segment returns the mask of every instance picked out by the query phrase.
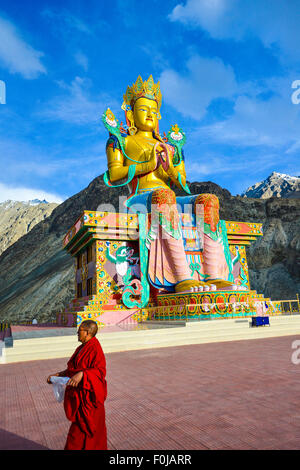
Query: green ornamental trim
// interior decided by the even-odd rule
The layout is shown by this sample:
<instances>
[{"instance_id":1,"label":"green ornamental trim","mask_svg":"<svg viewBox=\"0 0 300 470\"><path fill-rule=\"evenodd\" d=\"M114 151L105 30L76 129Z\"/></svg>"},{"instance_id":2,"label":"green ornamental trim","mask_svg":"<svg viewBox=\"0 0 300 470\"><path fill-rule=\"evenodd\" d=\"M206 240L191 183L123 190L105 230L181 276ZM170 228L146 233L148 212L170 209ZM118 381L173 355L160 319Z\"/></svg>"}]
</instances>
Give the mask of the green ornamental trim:
<instances>
[{"instance_id":1,"label":"green ornamental trim","mask_svg":"<svg viewBox=\"0 0 300 470\"><path fill-rule=\"evenodd\" d=\"M140 262L141 278L140 280L141 284L141 288L140 299L135 299L131 297L137 294L136 289L134 289L132 285L129 284L130 280L129 272L127 272L125 278L123 278L125 284L122 295L122 300L125 306L129 308L137 307L142 308L146 307L149 301L150 291L150 286L148 280L148 250L145 243L146 239L146 215L138 212L139 228L139 246Z\"/></svg>"},{"instance_id":2,"label":"green ornamental trim","mask_svg":"<svg viewBox=\"0 0 300 470\"><path fill-rule=\"evenodd\" d=\"M182 129L177 126L177 124L173 126L172 126L167 135L168 141L170 144L174 146L177 152L176 158L177 162L173 164L175 166L179 165L182 161L183 159L182 148L185 144L186 142L186 138L185 134Z\"/></svg>"}]
</instances>

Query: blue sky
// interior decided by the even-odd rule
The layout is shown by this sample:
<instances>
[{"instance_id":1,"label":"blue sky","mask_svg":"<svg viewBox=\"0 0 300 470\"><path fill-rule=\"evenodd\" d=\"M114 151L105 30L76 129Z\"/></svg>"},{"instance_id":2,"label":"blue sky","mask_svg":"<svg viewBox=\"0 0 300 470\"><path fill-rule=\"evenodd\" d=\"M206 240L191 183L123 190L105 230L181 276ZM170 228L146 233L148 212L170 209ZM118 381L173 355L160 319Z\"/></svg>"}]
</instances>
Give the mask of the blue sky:
<instances>
[{"instance_id":1,"label":"blue sky","mask_svg":"<svg viewBox=\"0 0 300 470\"><path fill-rule=\"evenodd\" d=\"M105 146L107 134L100 120L103 111L109 106L120 121L125 119L121 107L123 94L140 74L146 80L151 73L156 81L160 80L163 97L161 112L160 130L167 133L171 125L177 123L186 133L185 153L187 176L190 181L212 181L228 189L233 195L238 194L254 183L263 180L273 171L300 176L300 104L292 103L292 83L300 78L300 0L148 0L96 0L0 1L0 79L6 84L6 104L0 104L0 202L9 199L26 200L38 197L60 202L81 190L106 170Z\"/></svg>"}]
</instances>

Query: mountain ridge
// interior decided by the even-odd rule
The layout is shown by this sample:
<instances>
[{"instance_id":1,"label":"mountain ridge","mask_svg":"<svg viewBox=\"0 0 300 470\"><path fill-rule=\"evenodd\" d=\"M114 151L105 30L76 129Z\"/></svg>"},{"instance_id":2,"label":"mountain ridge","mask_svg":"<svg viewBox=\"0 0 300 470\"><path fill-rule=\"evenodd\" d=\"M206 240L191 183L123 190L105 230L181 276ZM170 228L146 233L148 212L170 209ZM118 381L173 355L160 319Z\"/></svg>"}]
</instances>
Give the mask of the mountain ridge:
<instances>
[{"instance_id":1,"label":"mountain ridge","mask_svg":"<svg viewBox=\"0 0 300 470\"><path fill-rule=\"evenodd\" d=\"M32 201L26 201L6 200L0 204L0 254L4 252L8 247L16 242L20 238L27 233L38 223L50 215L55 207L59 204L55 203L51 203L40 201L33 204Z\"/></svg>"},{"instance_id":2,"label":"mountain ridge","mask_svg":"<svg viewBox=\"0 0 300 470\"><path fill-rule=\"evenodd\" d=\"M300 198L300 176L292 176L274 171L266 178L266 179L251 186L246 189L241 195L242 197L259 198L265 199L270 197L293 198Z\"/></svg>"}]
</instances>

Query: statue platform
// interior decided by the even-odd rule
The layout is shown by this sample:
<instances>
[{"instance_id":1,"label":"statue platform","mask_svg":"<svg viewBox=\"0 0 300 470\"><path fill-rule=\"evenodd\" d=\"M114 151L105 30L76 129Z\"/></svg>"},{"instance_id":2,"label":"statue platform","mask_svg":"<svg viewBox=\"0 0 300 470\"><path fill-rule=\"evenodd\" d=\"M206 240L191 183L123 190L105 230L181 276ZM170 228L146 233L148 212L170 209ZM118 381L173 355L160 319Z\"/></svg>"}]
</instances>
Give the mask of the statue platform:
<instances>
[{"instance_id":1,"label":"statue platform","mask_svg":"<svg viewBox=\"0 0 300 470\"><path fill-rule=\"evenodd\" d=\"M246 251L246 247L262 235L262 224L230 221L225 221L232 264L232 269L235 285L217 291L216 286L204 285L203 291L175 293L155 289L150 286L150 296L148 304L142 307L127 308L122 301L124 291L138 283L140 276L139 227L137 215L133 214L92 211L85 210L63 238L63 247L75 260L75 297L62 313L57 314L57 324L68 326L77 326L84 320L91 319L97 321L99 326L117 325L127 321L136 322L150 320L196 320L212 318L240 317L260 315L266 312L270 314L280 314L280 303L271 301L250 288ZM135 289L137 305L140 293Z\"/></svg>"}]
</instances>

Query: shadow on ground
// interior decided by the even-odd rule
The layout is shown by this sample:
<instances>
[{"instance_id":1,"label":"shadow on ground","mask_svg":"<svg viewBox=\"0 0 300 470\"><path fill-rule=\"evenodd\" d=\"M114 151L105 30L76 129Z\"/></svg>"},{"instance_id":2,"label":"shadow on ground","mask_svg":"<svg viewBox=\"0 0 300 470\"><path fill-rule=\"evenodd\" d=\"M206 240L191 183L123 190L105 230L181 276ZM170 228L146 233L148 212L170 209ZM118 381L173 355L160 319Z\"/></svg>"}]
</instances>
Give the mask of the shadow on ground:
<instances>
[{"instance_id":1,"label":"shadow on ground","mask_svg":"<svg viewBox=\"0 0 300 470\"><path fill-rule=\"evenodd\" d=\"M42 445L30 440L23 437L7 431L0 428L0 449L3 450L49 450L48 448Z\"/></svg>"}]
</instances>

